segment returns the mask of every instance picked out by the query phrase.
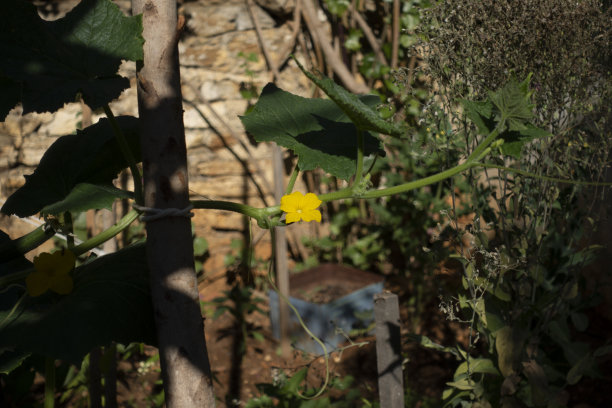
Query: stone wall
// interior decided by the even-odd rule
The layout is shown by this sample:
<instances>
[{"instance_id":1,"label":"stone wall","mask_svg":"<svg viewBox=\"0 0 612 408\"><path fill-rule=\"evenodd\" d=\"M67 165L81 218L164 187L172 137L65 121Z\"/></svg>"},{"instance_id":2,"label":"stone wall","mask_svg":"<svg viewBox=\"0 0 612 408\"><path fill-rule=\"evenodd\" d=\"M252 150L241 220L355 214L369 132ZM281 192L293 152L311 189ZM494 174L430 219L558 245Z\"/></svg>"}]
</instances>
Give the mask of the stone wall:
<instances>
[{"instance_id":1,"label":"stone wall","mask_svg":"<svg viewBox=\"0 0 612 408\"><path fill-rule=\"evenodd\" d=\"M184 103L184 116L188 154L190 185L194 199L204 198L237 201L257 206L274 204L271 147L264 144L256 145L247 138L238 116L244 114L249 102L241 97L240 89L253 83L259 90L271 80L245 0L201 1L184 3L180 8L180 13L186 16L186 31L179 45ZM32 173L48 146L60 136L73 133L82 119L82 105L72 102L56 113L29 114L22 116L19 107L15 108L0 126L0 199L4 200L26 181L23 176ZM211 256L204 265L208 277L222 277L225 271L224 256L231 251L230 244L232 239L241 238L248 233L243 217L237 214L219 211L198 210L194 219L197 234L208 239ZM291 38L290 22L280 23L261 7L254 6L266 45L274 60L286 59L288 52L286 45ZM132 86L110 105L116 115L137 115L137 105L134 63L124 63L121 68L121 74L131 79ZM312 87L293 63L283 64L277 84L284 89L304 96ZM18 236L32 229L31 225L4 216L0 221L0 229L7 230L13 236ZM270 256L269 234L264 234L255 226L252 233L259 242L256 246L256 255L265 258ZM54 2L51 18L69 10L76 0ZM291 12L291 2L273 3L269 0L264 1L278 13ZM292 228L291 243L299 245L299 232L308 226ZM129 14L129 1L119 1L119 6ZM240 55L257 54L257 61L249 61ZM94 123L103 116L103 112L94 112L92 118ZM255 182L264 194L260 194Z\"/></svg>"}]
</instances>

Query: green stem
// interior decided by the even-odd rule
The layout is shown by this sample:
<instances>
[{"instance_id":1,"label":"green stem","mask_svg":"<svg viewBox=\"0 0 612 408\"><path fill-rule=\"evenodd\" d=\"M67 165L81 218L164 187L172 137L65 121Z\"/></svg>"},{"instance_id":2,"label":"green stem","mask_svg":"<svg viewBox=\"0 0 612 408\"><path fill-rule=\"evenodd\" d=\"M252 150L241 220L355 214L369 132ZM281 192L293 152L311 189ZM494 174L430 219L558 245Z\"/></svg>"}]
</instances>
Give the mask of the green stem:
<instances>
[{"instance_id":1,"label":"green stem","mask_svg":"<svg viewBox=\"0 0 612 408\"><path fill-rule=\"evenodd\" d=\"M118 234L125 229L138 217L139 213L133 209L114 225L92 238L71 249L72 252L77 256L82 254L100 245ZM28 275L35 270L33 266L29 268L10 274L0 277L0 288L2 288L13 283L22 281Z\"/></svg>"},{"instance_id":2,"label":"green stem","mask_svg":"<svg viewBox=\"0 0 612 408\"><path fill-rule=\"evenodd\" d=\"M500 133L501 129L505 126L505 122L506 118L502 116L502 118L494 130L487 136L483 142L478 145L474 151L470 154L466 160L466 162L470 162L476 160L481 157L481 153L493 142Z\"/></svg>"},{"instance_id":3,"label":"green stem","mask_svg":"<svg viewBox=\"0 0 612 408\"><path fill-rule=\"evenodd\" d=\"M595 186L600 186L611 187L612 183L606 182L593 182L573 180L564 179L546 176L539 175L522 170L488 163L481 163L480 166L487 168L493 168L533 178L535 178L547 181L570 184L578 185Z\"/></svg>"},{"instance_id":4,"label":"green stem","mask_svg":"<svg viewBox=\"0 0 612 408\"><path fill-rule=\"evenodd\" d=\"M364 142L363 131L359 128L357 128L357 164L355 176L354 185L359 186L361 182L363 175L364 148Z\"/></svg>"},{"instance_id":5,"label":"green stem","mask_svg":"<svg viewBox=\"0 0 612 408\"><path fill-rule=\"evenodd\" d=\"M117 223L106 230L88 240L73 248L72 251L76 256L80 255L102 244L115 236L128 227L138 217L139 213L135 210L131 210L120 220Z\"/></svg>"},{"instance_id":6,"label":"green stem","mask_svg":"<svg viewBox=\"0 0 612 408\"><path fill-rule=\"evenodd\" d=\"M20 255L24 254L36 248L45 242L50 238L55 235L54 229L47 225L43 225L15 240L0 245L0 262L4 262L16 258Z\"/></svg>"},{"instance_id":7,"label":"green stem","mask_svg":"<svg viewBox=\"0 0 612 408\"><path fill-rule=\"evenodd\" d=\"M108 104L104 104L104 110L106 115L109 120L116 137L118 144L124 158L127 162L131 171L134 183L135 195L136 204L143 205L144 201L143 196L143 188L141 175L135 159L124 135L123 132L118 124L114 115Z\"/></svg>"},{"instance_id":8,"label":"green stem","mask_svg":"<svg viewBox=\"0 0 612 408\"><path fill-rule=\"evenodd\" d=\"M473 167L477 167L483 165L477 161L469 161L437 174L417 180L392 187L376 190L370 190L356 196L352 187L325 194L319 196L319 199L325 202L342 199L353 198L359 198L364 199L377 198L402 193L442 181Z\"/></svg>"},{"instance_id":9,"label":"green stem","mask_svg":"<svg viewBox=\"0 0 612 408\"><path fill-rule=\"evenodd\" d=\"M213 209L230 211L240 213L259 220L268 213L267 209L276 207L256 208L244 204L232 202L215 200L193 200L191 203L195 209Z\"/></svg>"},{"instance_id":10,"label":"green stem","mask_svg":"<svg viewBox=\"0 0 612 408\"><path fill-rule=\"evenodd\" d=\"M53 408L55 400L55 374L56 370L55 365L55 359L46 356L45 361L45 380L44 403L44 408Z\"/></svg>"},{"instance_id":11,"label":"green stem","mask_svg":"<svg viewBox=\"0 0 612 408\"><path fill-rule=\"evenodd\" d=\"M477 167L482 163L469 161L447 170L428 177L417 180L397 186L377 190L367 191L360 197L365 199L372 198L377 198L402 193L442 181L466 170L470 168Z\"/></svg>"},{"instance_id":12,"label":"green stem","mask_svg":"<svg viewBox=\"0 0 612 408\"><path fill-rule=\"evenodd\" d=\"M294 185L296 181L299 174L299 167L296 165L292 173L289 181L287 186L285 194L288 195L293 191Z\"/></svg>"},{"instance_id":13,"label":"green stem","mask_svg":"<svg viewBox=\"0 0 612 408\"><path fill-rule=\"evenodd\" d=\"M68 210L62 214L61 224L62 222L62 228L65 235L66 239L67 248L71 250L74 248L75 244L74 230L73 223L72 215Z\"/></svg>"}]
</instances>

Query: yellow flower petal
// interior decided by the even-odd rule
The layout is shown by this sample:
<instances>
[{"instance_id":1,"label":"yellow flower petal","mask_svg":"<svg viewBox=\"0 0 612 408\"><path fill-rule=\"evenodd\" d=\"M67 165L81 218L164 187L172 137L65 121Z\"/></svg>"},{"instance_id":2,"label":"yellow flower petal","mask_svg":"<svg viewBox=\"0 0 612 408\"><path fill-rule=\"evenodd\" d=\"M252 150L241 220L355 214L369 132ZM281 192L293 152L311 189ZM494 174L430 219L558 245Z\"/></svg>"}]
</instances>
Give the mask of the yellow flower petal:
<instances>
[{"instance_id":1,"label":"yellow flower petal","mask_svg":"<svg viewBox=\"0 0 612 408\"><path fill-rule=\"evenodd\" d=\"M314 220L320 222L321 218L320 211L316 210L322 202L314 193L308 193L304 196L301 192L296 191L289 195L286 195L281 198L281 210L287 214L285 221L287 224L303 220L308 222Z\"/></svg>"},{"instance_id":2,"label":"yellow flower petal","mask_svg":"<svg viewBox=\"0 0 612 408\"><path fill-rule=\"evenodd\" d=\"M48 276L44 273L38 271L34 271L27 276L25 280L28 294L32 297L40 296L46 292L49 288L49 281Z\"/></svg>"},{"instance_id":3,"label":"yellow flower petal","mask_svg":"<svg viewBox=\"0 0 612 408\"><path fill-rule=\"evenodd\" d=\"M321 214L319 210L310 210L302 212L301 217L301 218L306 222L314 221L321 222Z\"/></svg>"},{"instance_id":4,"label":"yellow flower petal","mask_svg":"<svg viewBox=\"0 0 612 408\"><path fill-rule=\"evenodd\" d=\"M57 252L56 251L53 255L60 253L60 258L57 262L56 269L58 272L67 274L74 268L76 261L76 257L72 251L65 249L64 250Z\"/></svg>"},{"instance_id":5,"label":"yellow flower petal","mask_svg":"<svg viewBox=\"0 0 612 408\"><path fill-rule=\"evenodd\" d=\"M302 215L296 212L290 212L292 213L287 213L285 221L286 224L290 224L291 223L300 221Z\"/></svg>"},{"instance_id":6,"label":"yellow flower petal","mask_svg":"<svg viewBox=\"0 0 612 408\"><path fill-rule=\"evenodd\" d=\"M53 291L59 294L65 295L71 293L73 289L73 280L71 276L67 275L57 275L52 279L50 280L49 284L49 288Z\"/></svg>"},{"instance_id":7,"label":"yellow flower petal","mask_svg":"<svg viewBox=\"0 0 612 408\"><path fill-rule=\"evenodd\" d=\"M303 197L302 192L296 191L289 195L284 195L281 199L281 210L288 213L292 212L296 212L299 208L299 203Z\"/></svg>"},{"instance_id":8,"label":"yellow flower petal","mask_svg":"<svg viewBox=\"0 0 612 408\"><path fill-rule=\"evenodd\" d=\"M63 250L52 253L43 253L33 259L35 271L26 277L26 285L30 296L38 296L50 289L55 292L61 294L69 294L73 289L73 280L69 273L74 267L76 260L76 256L70 250Z\"/></svg>"},{"instance_id":9,"label":"yellow flower petal","mask_svg":"<svg viewBox=\"0 0 612 408\"><path fill-rule=\"evenodd\" d=\"M305 210L314 210L320 206L322 202L315 194L311 193L307 193L304 197L303 201L303 205L302 209Z\"/></svg>"}]
</instances>

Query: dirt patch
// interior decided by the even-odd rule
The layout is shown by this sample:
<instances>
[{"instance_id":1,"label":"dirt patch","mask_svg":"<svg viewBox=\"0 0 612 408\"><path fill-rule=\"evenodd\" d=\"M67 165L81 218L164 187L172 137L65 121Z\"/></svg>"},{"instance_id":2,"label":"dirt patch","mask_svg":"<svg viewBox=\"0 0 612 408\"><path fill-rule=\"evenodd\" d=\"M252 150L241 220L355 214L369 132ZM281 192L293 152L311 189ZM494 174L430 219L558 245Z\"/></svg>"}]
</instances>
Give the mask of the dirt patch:
<instances>
[{"instance_id":1,"label":"dirt patch","mask_svg":"<svg viewBox=\"0 0 612 408\"><path fill-rule=\"evenodd\" d=\"M383 282L383 277L351 267L345 265L333 264L322 264L318 266L301 272L290 277L291 296L296 298L314 303L324 304L329 303L358 290L375 283Z\"/></svg>"}]
</instances>

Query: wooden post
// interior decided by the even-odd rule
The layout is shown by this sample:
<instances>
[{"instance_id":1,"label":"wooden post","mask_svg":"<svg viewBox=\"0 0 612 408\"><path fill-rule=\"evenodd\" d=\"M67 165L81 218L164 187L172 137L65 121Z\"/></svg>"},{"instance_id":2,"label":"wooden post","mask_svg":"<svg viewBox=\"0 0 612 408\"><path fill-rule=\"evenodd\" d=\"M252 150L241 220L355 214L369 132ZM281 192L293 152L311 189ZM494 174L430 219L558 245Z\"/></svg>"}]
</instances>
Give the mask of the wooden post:
<instances>
[{"instance_id":1,"label":"wooden post","mask_svg":"<svg viewBox=\"0 0 612 408\"><path fill-rule=\"evenodd\" d=\"M274 231L275 259L277 286L281 294L288 298L290 290L289 285L289 279L287 259L287 241L284 228L275 226ZM279 317L281 354L286 358L290 356L290 344L288 331L289 325L289 308L279 295ZM273 160L275 193L275 200L279 204L284 192L284 175L281 149L277 146L273 146Z\"/></svg>"},{"instance_id":2,"label":"wooden post","mask_svg":"<svg viewBox=\"0 0 612 408\"><path fill-rule=\"evenodd\" d=\"M404 395L402 365L400 325L399 312L399 305L397 295L387 292L383 292L378 294L374 295L374 310L376 326L375 332L376 336L377 365L380 402L380 408L404 408Z\"/></svg>"}]
</instances>

